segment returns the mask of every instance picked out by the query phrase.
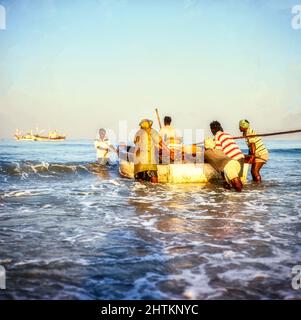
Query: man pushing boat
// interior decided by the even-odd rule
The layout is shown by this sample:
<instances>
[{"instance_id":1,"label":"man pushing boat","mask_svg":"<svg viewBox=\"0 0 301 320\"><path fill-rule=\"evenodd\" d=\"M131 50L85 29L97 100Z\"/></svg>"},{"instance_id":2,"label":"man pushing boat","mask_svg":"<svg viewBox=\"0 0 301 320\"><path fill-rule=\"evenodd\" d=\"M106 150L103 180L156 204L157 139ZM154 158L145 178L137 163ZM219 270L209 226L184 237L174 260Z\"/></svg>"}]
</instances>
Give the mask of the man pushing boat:
<instances>
[{"instance_id":1,"label":"man pushing boat","mask_svg":"<svg viewBox=\"0 0 301 320\"><path fill-rule=\"evenodd\" d=\"M134 140L135 147L134 154L134 173L135 179L140 180L148 181L154 183L158 183L158 169L157 165L159 164L159 152L160 148L165 151L169 153L169 150L162 140L159 134L156 130L152 128L153 121L148 119L143 119L139 124L140 128L136 134Z\"/></svg>"},{"instance_id":2,"label":"man pushing boat","mask_svg":"<svg viewBox=\"0 0 301 320\"><path fill-rule=\"evenodd\" d=\"M210 127L211 131L214 136L214 140L216 145L216 147L214 148L222 150L225 154L227 156L233 160L235 160L239 161L241 168L241 174L243 170L244 160L244 155L237 144L234 140L232 136L224 131L221 125L218 121L214 121L210 123Z\"/></svg>"},{"instance_id":3,"label":"man pushing boat","mask_svg":"<svg viewBox=\"0 0 301 320\"><path fill-rule=\"evenodd\" d=\"M246 156L246 163L252 164L251 171L253 181L257 182L261 182L261 178L260 171L264 164L268 161L269 157L269 153L262 140L250 126L249 120L243 119L245 120L240 120L239 125L240 130L246 138L246 142L248 146L249 150L249 155Z\"/></svg>"},{"instance_id":4,"label":"man pushing boat","mask_svg":"<svg viewBox=\"0 0 301 320\"><path fill-rule=\"evenodd\" d=\"M226 182L230 188L232 185L237 191L241 191L242 187L241 178L243 174L244 160L244 155L237 144L234 140L232 136L224 131L221 125L218 121L214 121L210 123L210 127L211 131L214 136L214 141L215 145L214 149L219 150L223 152L225 156L231 160L236 160L235 165L233 161L231 167L232 172L229 177L233 179L226 179ZM236 172L234 175L235 169L234 171L234 166L239 170L238 175L238 179L236 179ZM235 178L236 182L231 181Z\"/></svg>"},{"instance_id":5,"label":"man pushing boat","mask_svg":"<svg viewBox=\"0 0 301 320\"><path fill-rule=\"evenodd\" d=\"M216 171L222 175L225 180L225 187L230 188L232 185L237 192L241 192L243 187L242 180L241 182L240 176L241 166L238 160L234 160L229 157L220 149L216 149L216 145L215 141L211 138L207 138L204 142L204 149L205 147L204 158L205 162L209 163Z\"/></svg>"}]
</instances>

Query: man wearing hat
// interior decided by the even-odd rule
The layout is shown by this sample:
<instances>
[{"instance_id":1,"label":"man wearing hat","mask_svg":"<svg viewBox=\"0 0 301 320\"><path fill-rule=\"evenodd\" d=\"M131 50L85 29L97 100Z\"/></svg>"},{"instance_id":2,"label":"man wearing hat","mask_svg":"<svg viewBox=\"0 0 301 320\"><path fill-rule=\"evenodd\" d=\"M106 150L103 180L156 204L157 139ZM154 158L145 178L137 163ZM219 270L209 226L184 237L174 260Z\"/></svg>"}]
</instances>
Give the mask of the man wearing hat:
<instances>
[{"instance_id":1,"label":"man wearing hat","mask_svg":"<svg viewBox=\"0 0 301 320\"><path fill-rule=\"evenodd\" d=\"M248 120L244 119L245 120L240 120L239 125L240 130L246 138L246 142L248 146L249 150L249 154L246 158L246 161L252 165L251 170L253 181L257 182L261 182L261 178L260 171L263 166L269 159L269 154L267 149L263 143L262 139L259 137L251 137L257 133L251 128Z\"/></svg>"},{"instance_id":2,"label":"man wearing hat","mask_svg":"<svg viewBox=\"0 0 301 320\"><path fill-rule=\"evenodd\" d=\"M155 183L159 182L158 181L157 166L159 162L159 151L160 147L164 149L168 149L163 142L158 132L152 128L153 121L148 119L143 119L139 124L140 128L136 134L134 140L135 145L134 156L134 169L135 179L147 181Z\"/></svg>"}]
</instances>

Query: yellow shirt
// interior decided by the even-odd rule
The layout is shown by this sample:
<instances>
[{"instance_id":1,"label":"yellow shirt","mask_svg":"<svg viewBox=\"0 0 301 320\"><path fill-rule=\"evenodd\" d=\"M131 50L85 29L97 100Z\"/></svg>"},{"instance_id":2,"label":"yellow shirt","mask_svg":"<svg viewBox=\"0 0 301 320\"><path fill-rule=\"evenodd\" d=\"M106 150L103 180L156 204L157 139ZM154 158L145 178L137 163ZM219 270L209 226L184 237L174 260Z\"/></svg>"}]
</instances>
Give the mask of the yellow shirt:
<instances>
[{"instance_id":1,"label":"yellow shirt","mask_svg":"<svg viewBox=\"0 0 301 320\"><path fill-rule=\"evenodd\" d=\"M269 153L267 149L263 143L262 138L258 137L249 137L251 138L246 138L246 142L250 150L250 144L253 143L255 144L255 155L256 157L260 157L261 155ZM256 133L253 129L249 128L248 129L246 133L247 137L249 135L256 135Z\"/></svg>"},{"instance_id":2,"label":"yellow shirt","mask_svg":"<svg viewBox=\"0 0 301 320\"><path fill-rule=\"evenodd\" d=\"M160 137L157 131L153 129L148 130L140 129L136 134L134 140L135 145L134 158L134 174L135 173L151 170L157 170L157 165L159 161L159 155L158 151L159 149Z\"/></svg>"}]
</instances>

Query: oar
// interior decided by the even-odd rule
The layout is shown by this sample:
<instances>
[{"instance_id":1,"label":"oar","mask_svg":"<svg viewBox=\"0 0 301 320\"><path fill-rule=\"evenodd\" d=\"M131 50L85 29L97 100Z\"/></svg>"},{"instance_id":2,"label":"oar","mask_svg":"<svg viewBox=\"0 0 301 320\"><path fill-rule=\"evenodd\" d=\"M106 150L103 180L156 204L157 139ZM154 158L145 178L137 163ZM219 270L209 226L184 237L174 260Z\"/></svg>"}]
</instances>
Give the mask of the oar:
<instances>
[{"instance_id":1,"label":"oar","mask_svg":"<svg viewBox=\"0 0 301 320\"><path fill-rule=\"evenodd\" d=\"M155 108L157 118L160 130L162 127L161 122L158 110L159 109Z\"/></svg>"}]
</instances>

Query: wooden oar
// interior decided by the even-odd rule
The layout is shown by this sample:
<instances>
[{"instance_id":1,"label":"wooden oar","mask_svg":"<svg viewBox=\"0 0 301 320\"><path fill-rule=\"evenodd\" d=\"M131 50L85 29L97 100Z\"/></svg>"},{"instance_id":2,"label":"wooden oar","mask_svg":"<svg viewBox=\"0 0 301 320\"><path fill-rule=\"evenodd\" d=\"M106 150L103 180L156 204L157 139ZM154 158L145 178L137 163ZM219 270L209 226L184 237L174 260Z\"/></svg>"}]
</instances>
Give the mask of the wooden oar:
<instances>
[{"instance_id":1,"label":"wooden oar","mask_svg":"<svg viewBox=\"0 0 301 320\"><path fill-rule=\"evenodd\" d=\"M157 118L160 130L162 127L161 122L158 110L159 109L155 108Z\"/></svg>"}]
</instances>

